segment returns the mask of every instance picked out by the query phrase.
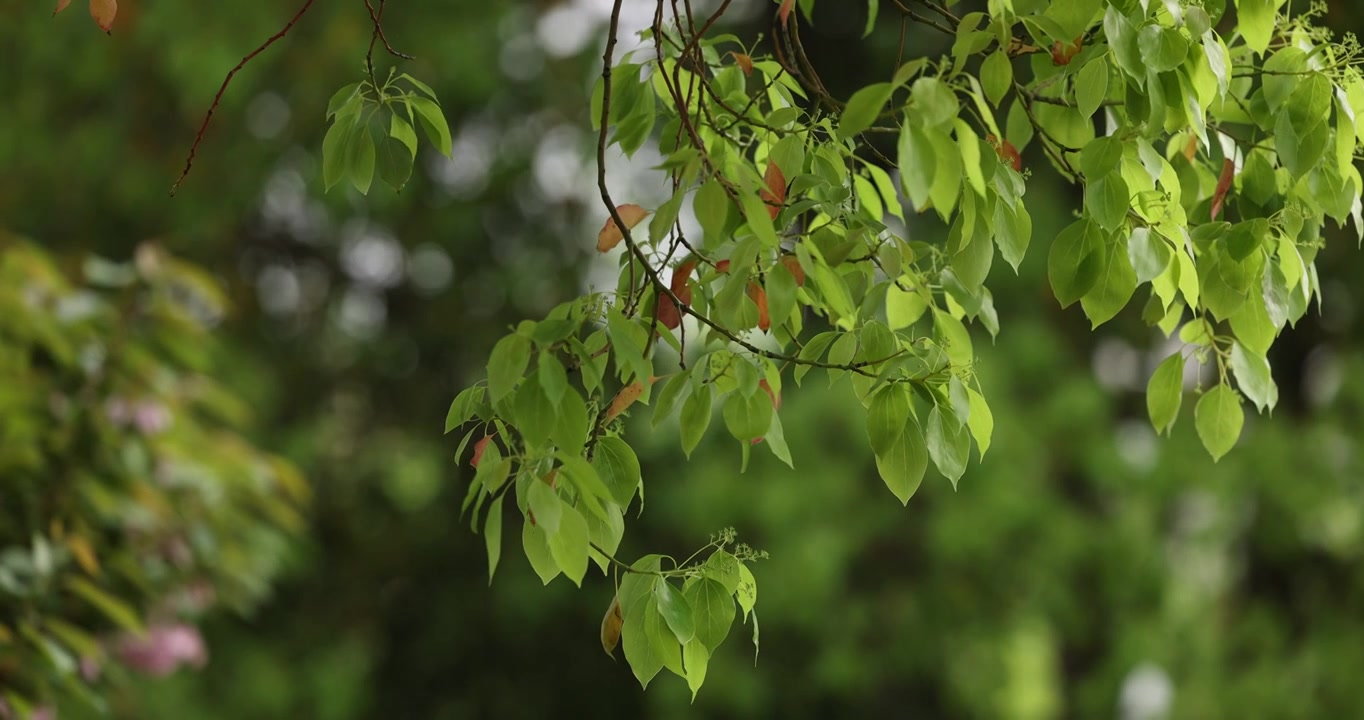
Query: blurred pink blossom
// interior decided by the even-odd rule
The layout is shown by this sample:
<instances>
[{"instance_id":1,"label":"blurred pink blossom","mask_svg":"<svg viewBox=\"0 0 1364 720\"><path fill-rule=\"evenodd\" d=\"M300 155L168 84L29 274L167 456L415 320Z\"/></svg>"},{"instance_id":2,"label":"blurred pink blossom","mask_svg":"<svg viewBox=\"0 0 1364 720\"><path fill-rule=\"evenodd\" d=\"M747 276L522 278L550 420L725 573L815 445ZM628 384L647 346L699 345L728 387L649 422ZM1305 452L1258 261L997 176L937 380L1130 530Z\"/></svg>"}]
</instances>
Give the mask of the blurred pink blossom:
<instances>
[{"instance_id":1,"label":"blurred pink blossom","mask_svg":"<svg viewBox=\"0 0 1364 720\"><path fill-rule=\"evenodd\" d=\"M201 634L195 626L181 623L150 625L143 636L125 635L116 643L115 652L120 661L134 669L155 677L163 677L177 670L181 665L188 664L196 668L202 668L208 659L207 649Z\"/></svg>"},{"instance_id":2,"label":"blurred pink blossom","mask_svg":"<svg viewBox=\"0 0 1364 720\"><path fill-rule=\"evenodd\" d=\"M158 402L144 401L136 404L133 414L133 423L143 435L151 435L159 433L165 430L170 426L172 418L170 410L164 405Z\"/></svg>"}]
</instances>

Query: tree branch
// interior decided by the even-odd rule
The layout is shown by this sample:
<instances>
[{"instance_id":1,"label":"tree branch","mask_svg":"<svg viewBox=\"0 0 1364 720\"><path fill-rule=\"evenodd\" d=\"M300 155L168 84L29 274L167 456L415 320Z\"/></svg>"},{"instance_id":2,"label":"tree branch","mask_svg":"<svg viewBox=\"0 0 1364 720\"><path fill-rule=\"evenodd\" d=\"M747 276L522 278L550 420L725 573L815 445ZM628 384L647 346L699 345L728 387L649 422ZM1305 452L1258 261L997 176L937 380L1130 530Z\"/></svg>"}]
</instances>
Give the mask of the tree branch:
<instances>
[{"instance_id":1,"label":"tree branch","mask_svg":"<svg viewBox=\"0 0 1364 720\"><path fill-rule=\"evenodd\" d=\"M213 116L220 103L224 93L234 76L249 62L271 45L284 37L313 5L315 0L305 0L304 4L290 20L276 33L265 40L262 44L245 56L228 72L214 98L199 128L194 141L188 153L184 169L170 190L170 195L174 196L180 186L191 170L197 149L201 143Z\"/></svg>"}]
</instances>

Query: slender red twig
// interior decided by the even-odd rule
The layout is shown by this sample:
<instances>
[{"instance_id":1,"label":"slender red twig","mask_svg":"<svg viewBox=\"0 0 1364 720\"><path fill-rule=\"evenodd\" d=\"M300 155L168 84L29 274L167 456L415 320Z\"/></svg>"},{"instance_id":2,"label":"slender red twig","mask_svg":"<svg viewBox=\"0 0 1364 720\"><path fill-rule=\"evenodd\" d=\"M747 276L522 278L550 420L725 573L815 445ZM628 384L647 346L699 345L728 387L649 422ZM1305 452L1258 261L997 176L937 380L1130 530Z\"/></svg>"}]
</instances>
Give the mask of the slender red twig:
<instances>
[{"instance_id":1,"label":"slender red twig","mask_svg":"<svg viewBox=\"0 0 1364 720\"><path fill-rule=\"evenodd\" d=\"M385 49L389 54L402 59L410 60L415 59L411 55L398 51L391 45L382 28L381 21L383 11L383 7L385 0L380 0L379 9L376 11L370 0L364 0L374 27L374 36L383 42ZM371 56L374 43L372 37L370 48Z\"/></svg>"},{"instance_id":2,"label":"slender red twig","mask_svg":"<svg viewBox=\"0 0 1364 720\"><path fill-rule=\"evenodd\" d=\"M245 56L226 75L198 130L196 137L188 153L184 169L170 190L170 195L174 196L180 186L191 170L196 153L214 114L220 103L224 93L233 78L245 65L271 45L285 36L311 7L316 0L305 0L304 4L292 18L276 33L264 41L261 45Z\"/></svg>"}]
</instances>

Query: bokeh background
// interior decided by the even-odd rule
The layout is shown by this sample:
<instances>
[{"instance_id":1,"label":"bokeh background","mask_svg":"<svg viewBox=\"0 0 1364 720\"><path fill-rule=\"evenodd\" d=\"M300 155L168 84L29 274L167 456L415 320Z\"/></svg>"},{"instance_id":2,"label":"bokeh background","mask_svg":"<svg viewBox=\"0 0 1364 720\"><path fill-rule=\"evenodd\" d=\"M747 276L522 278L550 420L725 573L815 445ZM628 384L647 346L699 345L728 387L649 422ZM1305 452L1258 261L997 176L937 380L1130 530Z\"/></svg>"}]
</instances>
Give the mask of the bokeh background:
<instances>
[{"instance_id":1,"label":"bokeh background","mask_svg":"<svg viewBox=\"0 0 1364 720\"><path fill-rule=\"evenodd\" d=\"M309 534L282 558L288 568L268 602L250 616L217 615L205 625L210 664L137 685L114 700L117 717L155 719L604 717L1299 718L1364 716L1364 460L1364 357L1360 333L1364 260L1353 238L1333 227L1318 262L1327 298L1271 351L1282 401L1272 417L1250 417L1240 448L1214 466L1193 436L1191 402L1171 439L1155 438L1145 417L1144 381L1169 348L1133 307L1095 333L1078 310L1060 311L1045 284L1045 248L1079 201L1031 151L1028 203L1035 221L1033 250L1018 276L998 262L990 279L1003 328L995 344L978 337L979 371L994 408L997 439L982 465L971 467L958 490L932 476L904 509L879 482L847 380L829 390L818 372L782 406L795 473L762 452L742 476L733 443L717 435L684 463L673 431L632 428L648 481L647 513L631 524L620 554L689 551L725 525L772 556L757 567L762 647L755 666L748 628L736 626L694 704L682 680L664 676L643 693L625 665L602 654L596 632L612 590L599 576L578 591L562 578L542 588L514 542L489 588L482 541L458 517L470 470L452 461L456 440L440 435L449 399L482 375L487 352L507 328L614 276L592 245L602 214L595 196L586 100L600 59L607 0L391 2L384 19L391 42L418 57L402 67L437 88L456 138L453 159L424 155L406 192L321 190L320 150L327 98L361 75L370 26L362 3L319 3L295 30L236 76L179 197L166 195L222 74L294 12L278 3L122 3L113 36L100 34L77 7L54 19L45 1L0 0L0 224L69 257L89 252L124 260L147 238L212 270L235 304L223 327L219 377L253 410L255 442L296 462L315 491ZM893 65L899 21L884 16L876 35L860 41L865 3L822 3L803 39L834 95L845 96ZM613 158L613 193L648 207L665 193L645 151L633 162ZM735 0L727 29L749 40L765 34L772 4ZM1364 24L1350 0L1337 0L1325 19L1340 32ZM943 53L948 40L910 27L910 50ZM653 3L628 1L626 26L647 25ZM941 229L915 223L908 232L931 238Z\"/></svg>"}]
</instances>

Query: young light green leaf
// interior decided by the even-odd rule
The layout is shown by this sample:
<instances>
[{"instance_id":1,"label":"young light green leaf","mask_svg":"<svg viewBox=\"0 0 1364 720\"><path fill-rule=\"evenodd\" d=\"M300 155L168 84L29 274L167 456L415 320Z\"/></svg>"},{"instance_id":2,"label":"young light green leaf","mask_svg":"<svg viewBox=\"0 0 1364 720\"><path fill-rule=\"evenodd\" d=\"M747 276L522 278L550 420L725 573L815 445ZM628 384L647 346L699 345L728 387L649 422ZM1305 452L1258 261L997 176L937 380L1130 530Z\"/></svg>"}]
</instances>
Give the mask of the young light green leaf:
<instances>
[{"instance_id":1,"label":"young light green leaf","mask_svg":"<svg viewBox=\"0 0 1364 720\"><path fill-rule=\"evenodd\" d=\"M1075 89L1077 108L1082 116L1087 119L1091 117L1102 104L1107 93L1109 73L1107 55L1102 55L1085 64L1076 78Z\"/></svg>"},{"instance_id":2,"label":"young light green leaf","mask_svg":"<svg viewBox=\"0 0 1364 720\"><path fill-rule=\"evenodd\" d=\"M549 535L548 542L553 559L566 576L577 586L581 587L582 580L586 573L588 560L589 541L586 521L578 511L571 507L564 507L558 530Z\"/></svg>"},{"instance_id":3,"label":"young light green leaf","mask_svg":"<svg viewBox=\"0 0 1364 720\"><path fill-rule=\"evenodd\" d=\"M1273 379L1268 361L1264 356L1253 353L1237 341L1232 347L1231 360L1231 368L1241 391L1262 412L1266 409L1272 410L1276 406L1278 398L1278 389Z\"/></svg>"},{"instance_id":4,"label":"young light green leaf","mask_svg":"<svg viewBox=\"0 0 1364 720\"><path fill-rule=\"evenodd\" d=\"M756 392L746 396L737 393L730 396L726 402L722 413L727 428L736 439L745 442L764 436L770 428L774 411L772 403L766 393Z\"/></svg>"},{"instance_id":5,"label":"young light green leaf","mask_svg":"<svg viewBox=\"0 0 1364 720\"><path fill-rule=\"evenodd\" d=\"M746 564L738 563L738 582L735 593L736 600L744 613L745 621L756 604L757 596L756 578Z\"/></svg>"},{"instance_id":6,"label":"young light green leaf","mask_svg":"<svg viewBox=\"0 0 1364 720\"><path fill-rule=\"evenodd\" d=\"M890 83L876 83L860 89L850 98L841 116L838 128L839 137L846 139L863 131L875 123L877 117L889 100L894 88Z\"/></svg>"},{"instance_id":7,"label":"young light green leaf","mask_svg":"<svg viewBox=\"0 0 1364 720\"><path fill-rule=\"evenodd\" d=\"M866 428L874 455L887 454L898 441L910 416L910 400L908 387L901 383L889 384L873 395L866 416Z\"/></svg>"},{"instance_id":8,"label":"young light green leaf","mask_svg":"<svg viewBox=\"0 0 1364 720\"><path fill-rule=\"evenodd\" d=\"M918 489L926 472L929 456L922 432L917 422L910 417L902 427L894 442L884 452L874 455L878 473L888 488L905 506Z\"/></svg>"},{"instance_id":9,"label":"young light green leaf","mask_svg":"<svg viewBox=\"0 0 1364 720\"><path fill-rule=\"evenodd\" d=\"M1100 268L1093 286L1081 300L1084 311L1091 321L1092 328L1096 328L1116 315L1129 301L1136 289L1137 278L1129 261L1125 238L1115 237L1108 240L1105 247L1099 248Z\"/></svg>"},{"instance_id":10,"label":"young light green leaf","mask_svg":"<svg viewBox=\"0 0 1364 720\"><path fill-rule=\"evenodd\" d=\"M501 339L493 348L487 365L489 401L496 403L509 394L524 374L529 362L531 347L529 339L518 334L512 334Z\"/></svg>"},{"instance_id":11,"label":"young light green leaf","mask_svg":"<svg viewBox=\"0 0 1364 720\"><path fill-rule=\"evenodd\" d=\"M973 388L967 386L969 399L970 415L968 421L968 427L976 443L980 457L983 458L991 443L994 426L994 421L992 413L983 395Z\"/></svg>"},{"instance_id":12,"label":"young light green leaf","mask_svg":"<svg viewBox=\"0 0 1364 720\"><path fill-rule=\"evenodd\" d=\"M532 525L528 520L523 523L522 534L523 549L533 569L542 582L546 585L559 575L561 571L551 552L547 535L539 525Z\"/></svg>"},{"instance_id":13,"label":"young light green leaf","mask_svg":"<svg viewBox=\"0 0 1364 720\"><path fill-rule=\"evenodd\" d=\"M479 406L483 400L484 390L483 386L476 385L461 391L451 403L445 423L445 433L449 433L455 428L464 424L476 414Z\"/></svg>"},{"instance_id":14,"label":"young light green leaf","mask_svg":"<svg viewBox=\"0 0 1364 720\"><path fill-rule=\"evenodd\" d=\"M500 557L502 537L502 506L505 494L498 496L490 506L483 531L488 559L489 585L491 585Z\"/></svg>"},{"instance_id":15,"label":"young light green leaf","mask_svg":"<svg viewBox=\"0 0 1364 720\"><path fill-rule=\"evenodd\" d=\"M1055 297L1064 309L1079 300L1093 287L1102 266L1102 232L1092 220L1082 219L1063 229L1053 241L1048 258L1048 274Z\"/></svg>"},{"instance_id":16,"label":"young light green leaf","mask_svg":"<svg viewBox=\"0 0 1364 720\"><path fill-rule=\"evenodd\" d=\"M684 401L680 416L680 425L682 449L688 457L699 443L711 421L712 411L712 389L710 384L701 384L694 388L690 396Z\"/></svg>"},{"instance_id":17,"label":"young light green leaf","mask_svg":"<svg viewBox=\"0 0 1364 720\"><path fill-rule=\"evenodd\" d=\"M703 683L707 672L710 653L704 644L698 639L693 637L690 641L686 642L683 647L683 664L685 672L685 678L692 693L693 702Z\"/></svg>"},{"instance_id":18,"label":"young light green leaf","mask_svg":"<svg viewBox=\"0 0 1364 720\"><path fill-rule=\"evenodd\" d=\"M1157 234L1146 228L1133 228L1128 241L1128 259L1133 269L1138 284L1152 281L1165 272L1173 258L1169 245Z\"/></svg>"},{"instance_id":19,"label":"young light green leaf","mask_svg":"<svg viewBox=\"0 0 1364 720\"><path fill-rule=\"evenodd\" d=\"M613 501L622 508L628 507L641 481L641 466L633 449L621 438L614 436L605 436L598 441L592 460L592 466L604 485L609 489Z\"/></svg>"},{"instance_id":20,"label":"young light green leaf","mask_svg":"<svg viewBox=\"0 0 1364 720\"><path fill-rule=\"evenodd\" d=\"M625 614L621 630L621 642L627 662L638 681L645 688L664 666L664 658L654 650L647 627L655 621L662 622L650 592L645 601L640 602L635 612ZM654 579L651 575L648 579L651 583ZM626 608L622 597L622 609ZM622 582L622 596L625 590Z\"/></svg>"},{"instance_id":21,"label":"young light green leaf","mask_svg":"<svg viewBox=\"0 0 1364 720\"><path fill-rule=\"evenodd\" d=\"M527 492L527 497L530 510L534 515L537 526L543 529L547 535L552 536L558 532L561 518L565 515L563 502L554 489L546 482L536 479L531 482Z\"/></svg>"},{"instance_id":22,"label":"young light green leaf","mask_svg":"<svg viewBox=\"0 0 1364 720\"><path fill-rule=\"evenodd\" d=\"M1146 395L1148 413L1155 431L1159 434L1167 432L1173 425L1177 418L1182 399L1185 358L1180 352L1176 352L1161 362L1149 380Z\"/></svg>"},{"instance_id":23,"label":"young light green leaf","mask_svg":"<svg viewBox=\"0 0 1364 720\"><path fill-rule=\"evenodd\" d=\"M1244 419L1243 411L1240 405L1241 395L1224 383L1216 386L1206 393L1198 402L1195 409L1195 425L1199 436L1203 444L1215 461L1226 455L1236 443L1243 429Z\"/></svg>"},{"instance_id":24,"label":"young light green leaf","mask_svg":"<svg viewBox=\"0 0 1364 720\"><path fill-rule=\"evenodd\" d=\"M1148 69L1158 72L1172 71L1182 65L1188 54L1189 42L1178 29L1165 27L1154 23L1143 27L1138 34L1138 46L1141 57Z\"/></svg>"},{"instance_id":25,"label":"young light green leaf","mask_svg":"<svg viewBox=\"0 0 1364 720\"><path fill-rule=\"evenodd\" d=\"M1001 47L988 56L982 63L980 71L980 82L986 97L992 105L997 107L1013 83L1013 68L1006 52Z\"/></svg>"},{"instance_id":26,"label":"young light green leaf","mask_svg":"<svg viewBox=\"0 0 1364 720\"><path fill-rule=\"evenodd\" d=\"M439 105L431 99L418 96L412 96L407 99L407 103L415 112L429 140L442 155L449 157L452 153L452 141L448 124Z\"/></svg>"}]
</instances>

